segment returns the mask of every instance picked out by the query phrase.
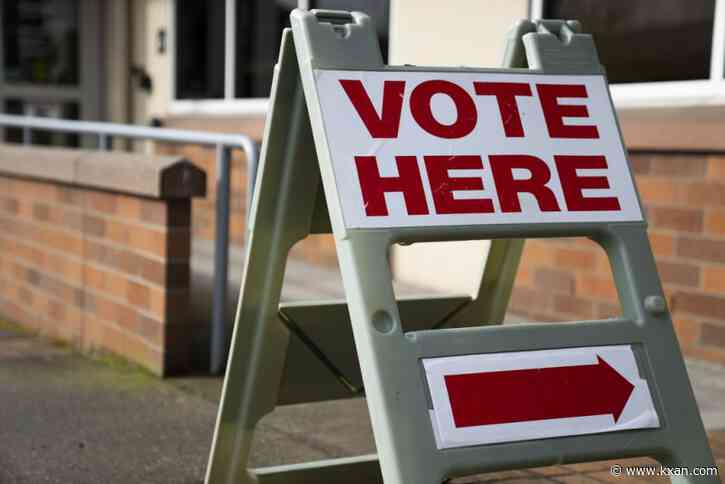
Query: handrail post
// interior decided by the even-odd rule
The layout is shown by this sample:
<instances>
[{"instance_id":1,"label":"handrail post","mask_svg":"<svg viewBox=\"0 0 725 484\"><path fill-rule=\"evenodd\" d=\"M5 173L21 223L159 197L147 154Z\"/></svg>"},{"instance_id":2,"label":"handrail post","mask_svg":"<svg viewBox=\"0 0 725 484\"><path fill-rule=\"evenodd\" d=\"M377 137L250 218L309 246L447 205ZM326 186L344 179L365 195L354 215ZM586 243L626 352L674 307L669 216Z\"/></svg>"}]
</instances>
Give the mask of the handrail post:
<instances>
[{"instance_id":1,"label":"handrail post","mask_svg":"<svg viewBox=\"0 0 725 484\"><path fill-rule=\"evenodd\" d=\"M23 126L22 129L22 141L23 145L28 145L32 144L32 131L30 126Z\"/></svg>"},{"instance_id":2,"label":"handrail post","mask_svg":"<svg viewBox=\"0 0 725 484\"><path fill-rule=\"evenodd\" d=\"M213 292L213 306L211 332L210 357L210 370L212 374L218 374L223 370L226 356L226 323L228 279L229 241L230 195L230 148L220 143L216 150L216 203Z\"/></svg>"},{"instance_id":3,"label":"handrail post","mask_svg":"<svg viewBox=\"0 0 725 484\"><path fill-rule=\"evenodd\" d=\"M245 213L246 226L245 243L247 240L250 233L251 235L252 217L252 207L254 199L254 195L258 165L258 159L259 155L256 144L250 140L244 144L244 148L247 164L247 182L246 205L246 215Z\"/></svg>"},{"instance_id":4,"label":"handrail post","mask_svg":"<svg viewBox=\"0 0 725 484\"><path fill-rule=\"evenodd\" d=\"M99 133L98 136L98 150L105 151L111 150L110 149L110 141L109 136L103 133Z\"/></svg>"}]
</instances>

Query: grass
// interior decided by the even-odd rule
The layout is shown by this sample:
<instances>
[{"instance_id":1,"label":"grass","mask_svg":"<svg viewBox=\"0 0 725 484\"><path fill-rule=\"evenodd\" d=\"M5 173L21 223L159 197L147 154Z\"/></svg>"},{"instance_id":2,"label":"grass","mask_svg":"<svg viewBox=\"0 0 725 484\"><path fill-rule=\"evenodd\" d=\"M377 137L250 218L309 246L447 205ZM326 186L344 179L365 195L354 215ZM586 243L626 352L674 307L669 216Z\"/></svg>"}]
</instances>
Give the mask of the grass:
<instances>
[{"instance_id":1,"label":"grass","mask_svg":"<svg viewBox=\"0 0 725 484\"><path fill-rule=\"evenodd\" d=\"M143 367L120 356L101 349L88 352L81 352L69 342L51 337L43 333L0 318L0 332L6 332L21 337L31 338L40 337L46 342L56 348L63 348L105 367L112 371L123 373L125 377L133 377L137 376L143 379L159 381L159 377Z\"/></svg>"},{"instance_id":2,"label":"grass","mask_svg":"<svg viewBox=\"0 0 725 484\"><path fill-rule=\"evenodd\" d=\"M28 336L33 334L32 332L16 324L8 322L0 318L0 331L10 333L21 336L22 335L28 335Z\"/></svg>"}]
</instances>

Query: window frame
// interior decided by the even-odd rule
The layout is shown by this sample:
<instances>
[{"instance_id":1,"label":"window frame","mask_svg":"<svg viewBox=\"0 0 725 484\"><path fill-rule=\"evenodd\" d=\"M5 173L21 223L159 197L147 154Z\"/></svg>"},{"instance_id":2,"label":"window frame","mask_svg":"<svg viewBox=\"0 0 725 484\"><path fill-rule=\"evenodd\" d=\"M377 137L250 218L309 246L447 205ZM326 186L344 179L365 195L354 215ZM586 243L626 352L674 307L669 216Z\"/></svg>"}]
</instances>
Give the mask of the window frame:
<instances>
[{"instance_id":1,"label":"window frame","mask_svg":"<svg viewBox=\"0 0 725 484\"><path fill-rule=\"evenodd\" d=\"M725 106L725 0L715 0L715 7L709 78L698 80L668 81L633 83L615 83L609 85L614 104L617 108L624 109L653 108L679 108L709 106ZM530 0L530 19L535 20L541 19L544 11L545 0Z\"/></svg>"},{"instance_id":2,"label":"window frame","mask_svg":"<svg viewBox=\"0 0 725 484\"><path fill-rule=\"evenodd\" d=\"M177 99L176 73L177 37L177 0L171 0L171 5L169 11L169 47L168 51L171 55L169 64L171 84L170 101L168 109L168 114L175 115L242 115L261 116L267 113L269 102L269 97L235 98L236 40L236 0L225 0L225 14L224 97L219 99ZM309 0L298 0L298 8L309 9Z\"/></svg>"}]
</instances>

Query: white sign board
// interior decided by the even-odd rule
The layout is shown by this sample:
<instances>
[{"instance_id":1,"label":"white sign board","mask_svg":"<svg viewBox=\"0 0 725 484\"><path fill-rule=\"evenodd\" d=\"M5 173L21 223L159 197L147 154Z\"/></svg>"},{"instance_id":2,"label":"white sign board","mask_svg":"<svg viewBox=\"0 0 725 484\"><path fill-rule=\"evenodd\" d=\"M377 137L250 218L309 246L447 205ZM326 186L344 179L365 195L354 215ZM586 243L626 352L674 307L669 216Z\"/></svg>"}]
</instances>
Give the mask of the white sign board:
<instances>
[{"instance_id":1,"label":"white sign board","mask_svg":"<svg viewBox=\"0 0 725 484\"><path fill-rule=\"evenodd\" d=\"M315 77L326 137L332 162L338 200L347 228L358 228L529 223L638 221L643 219L603 75L552 75L505 73L315 70Z\"/></svg>"},{"instance_id":2,"label":"white sign board","mask_svg":"<svg viewBox=\"0 0 725 484\"><path fill-rule=\"evenodd\" d=\"M423 364L431 396L433 408L430 413L438 449L476 445L659 427L659 421L647 383L640 376L632 349L627 345L619 345L459 356L424 359Z\"/></svg>"}]
</instances>

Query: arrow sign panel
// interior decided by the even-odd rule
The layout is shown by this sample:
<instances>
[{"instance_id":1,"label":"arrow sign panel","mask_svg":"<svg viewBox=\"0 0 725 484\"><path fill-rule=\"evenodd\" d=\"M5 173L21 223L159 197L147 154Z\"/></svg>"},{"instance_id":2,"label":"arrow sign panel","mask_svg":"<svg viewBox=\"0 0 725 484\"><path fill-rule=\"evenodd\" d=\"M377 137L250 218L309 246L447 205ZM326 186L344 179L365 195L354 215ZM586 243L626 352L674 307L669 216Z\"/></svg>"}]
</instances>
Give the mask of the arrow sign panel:
<instances>
[{"instance_id":1,"label":"arrow sign panel","mask_svg":"<svg viewBox=\"0 0 725 484\"><path fill-rule=\"evenodd\" d=\"M615 431L636 428L659 427L659 422L646 381L640 377L631 347L622 345L479 355L425 359L423 362L433 402L431 417L439 448Z\"/></svg>"},{"instance_id":2,"label":"arrow sign panel","mask_svg":"<svg viewBox=\"0 0 725 484\"><path fill-rule=\"evenodd\" d=\"M633 385L623 377L598 355L596 364L533 369L450 375L444 377L450 400L456 427L464 427L550 419L612 414L616 423L634 389ZM493 390L495 398L488 398Z\"/></svg>"}]
</instances>

